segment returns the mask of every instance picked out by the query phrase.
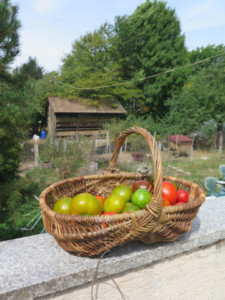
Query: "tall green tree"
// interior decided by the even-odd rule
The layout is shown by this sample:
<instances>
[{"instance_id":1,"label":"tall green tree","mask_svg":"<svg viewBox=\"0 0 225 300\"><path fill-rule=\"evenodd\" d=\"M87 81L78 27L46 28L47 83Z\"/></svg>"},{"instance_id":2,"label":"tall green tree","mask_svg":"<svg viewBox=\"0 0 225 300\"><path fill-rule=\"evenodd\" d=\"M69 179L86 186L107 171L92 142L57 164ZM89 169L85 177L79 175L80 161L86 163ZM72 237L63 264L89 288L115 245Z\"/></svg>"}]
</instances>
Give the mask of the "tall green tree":
<instances>
[{"instance_id":1,"label":"tall green tree","mask_svg":"<svg viewBox=\"0 0 225 300\"><path fill-rule=\"evenodd\" d=\"M127 17L118 17L115 24L115 30L117 38L115 41L122 68L122 79L128 81L137 80L135 87L142 91L142 96L135 99L135 104L132 108L136 109L143 107L154 116L162 117L166 114L165 100L173 95L173 93L182 87L186 79L186 70L180 70L170 73L165 73L155 77L154 75L187 64L187 51L184 42L185 38L181 31L180 23L173 9L167 7L166 3L161 1L150 1L148 0L137 8L133 14ZM140 80L141 78L152 77L145 80Z\"/></svg>"},{"instance_id":2,"label":"tall green tree","mask_svg":"<svg viewBox=\"0 0 225 300\"><path fill-rule=\"evenodd\" d=\"M39 66L36 58L29 57L27 62L18 67L13 71L15 84L19 88L23 88L26 82L32 79L34 80L38 80L43 78L44 74L44 69L40 66Z\"/></svg>"},{"instance_id":3,"label":"tall green tree","mask_svg":"<svg viewBox=\"0 0 225 300\"><path fill-rule=\"evenodd\" d=\"M17 17L18 11L18 6L12 4L10 0L0 0L0 80L9 80L10 78L8 71L10 65L13 61L16 56L19 52L19 33L18 31L20 27L20 22Z\"/></svg>"},{"instance_id":4,"label":"tall green tree","mask_svg":"<svg viewBox=\"0 0 225 300\"><path fill-rule=\"evenodd\" d=\"M106 86L114 84L118 80L119 74L119 65L115 57L116 53L112 42L113 38L112 26L105 24L92 33L88 33L74 42L71 53L64 57L61 71L61 75L58 79L62 86L62 96L71 97L79 97L97 99L95 98L102 99L104 98L111 99L114 97L112 88L97 89L92 89L92 87Z\"/></svg>"}]
</instances>

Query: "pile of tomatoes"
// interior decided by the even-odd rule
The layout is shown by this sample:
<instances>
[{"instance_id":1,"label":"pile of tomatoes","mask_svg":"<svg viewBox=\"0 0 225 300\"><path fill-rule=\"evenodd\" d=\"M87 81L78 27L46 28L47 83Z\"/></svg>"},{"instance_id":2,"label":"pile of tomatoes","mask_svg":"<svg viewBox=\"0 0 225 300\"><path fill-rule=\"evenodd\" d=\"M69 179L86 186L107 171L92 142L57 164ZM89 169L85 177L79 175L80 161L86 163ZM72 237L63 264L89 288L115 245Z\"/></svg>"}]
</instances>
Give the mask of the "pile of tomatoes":
<instances>
[{"instance_id":1,"label":"pile of tomatoes","mask_svg":"<svg viewBox=\"0 0 225 300\"><path fill-rule=\"evenodd\" d=\"M163 207L166 206L183 204L187 203L189 199L189 195L187 191L183 189L178 190L177 184L175 182L163 181L162 184L162 205Z\"/></svg>"},{"instance_id":2,"label":"pile of tomatoes","mask_svg":"<svg viewBox=\"0 0 225 300\"><path fill-rule=\"evenodd\" d=\"M72 198L68 197L61 198L54 204L53 209L56 213L88 216L101 215L110 215L129 212L133 212L144 208L152 201L153 185L147 180L138 180L133 183L132 187L124 184L114 187L110 195L106 199L100 195L94 195L90 193L81 193ZM177 190L176 182L162 181L162 197L163 199L162 206L176 205L188 202L189 196L185 190Z\"/></svg>"}]
</instances>

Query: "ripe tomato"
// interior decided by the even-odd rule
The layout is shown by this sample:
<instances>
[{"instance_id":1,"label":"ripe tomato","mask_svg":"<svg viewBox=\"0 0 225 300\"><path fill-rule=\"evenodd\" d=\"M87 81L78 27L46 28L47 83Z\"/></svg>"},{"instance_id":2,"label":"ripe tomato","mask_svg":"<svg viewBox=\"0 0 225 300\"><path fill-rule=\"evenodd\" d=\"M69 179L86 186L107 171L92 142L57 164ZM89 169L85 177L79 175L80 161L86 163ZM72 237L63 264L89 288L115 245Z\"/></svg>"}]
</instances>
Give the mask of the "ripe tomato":
<instances>
[{"instance_id":1,"label":"ripe tomato","mask_svg":"<svg viewBox=\"0 0 225 300\"><path fill-rule=\"evenodd\" d=\"M169 206L170 206L170 202L166 199L163 199L162 203L162 207Z\"/></svg>"},{"instance_id":2,"label":"ripe tomato","mask_svg":"<svg viewBox=\"0 0 225 300\"><path fill-rule=\"evenodd\" d=\"M177 191L175 187L172 183L167 181L163 181L162 184L162 198L167 200L171 203L169 204L174 204L176 202L177 196Z\"/></svg>"},{"instance_id":3,"label":"ripe tomato","mask_svg":"<svg viewBox=\"0 0 225 300\"><path fill-rule=\"evenodd\" d=\"M113 215L118 214L115 212L106 212L102 214L102 216Z\"/></svg>"},{"instance_id":4,"label":"ripe tomato","mask_svg":"<svg viewBox=\"0 0 225 300\"><path fill-rule=\"evenodd\" d=\"M177 202L173 205L185 204L185 202L179 201L180 202Z\"/></svg>"},{"instance_id":5,"label":"ripe tomato","mask_svg":"<svg viewBox=\"0 0 225 300\"><path fill-rule=\"evenodd\" d=\"M137 189L145 189L149 191L150 192L154 191L153 190L153 186L149 181L145 180L138 180L134 182L133 185L132 190L133 194Z\"/></svg>"},{"instance_id":6,"label":"ripe tomato","mask_svg":"<svg viewBox=\"0 0 225 300\"><path fill-rule=\"evenodd\" d=\"M102 214L102 216L113 215L118 214L114 212L106 212ZM107 226L103 221L102 224L105 229Z\"/></svg>"},{"instance_id":7,"label":"ripe tomato","mask_svg":"<svg viewBox=\"0 0 225 300\"><path fill-rule=\"evenodd\" d=\"M122 213L129 212L133 212L139 210L139 209L140 208L135 205L129 202L127 203L126 204L126 205L122 212Z\"/></svg>"},{"instance_id":8,"label":"ripe tomato","mask_svg":"<svg viewBox=\"0 0 225 300\"><path fill-rule=\"evenodd\" d=\"M117 194L124 198L126 202L130 201L132 194L132 188L130 186L126 185L121 185L117 186L113 189L111 194Z\"/></svg>"},{"instance_id":9,"label":"ripe tomato","mask_svg":"<svg viewBox=\"0 0 225 300\"><path fill-rule=\"evenodd\" d=\"M91 194L87 193L81 193L77 195L71 200L70 210L71 214L80 215L97 215L101 214L102 210L102 208L101 204L97 198Z\"/></svg>"},{"instance_id":10,"label":"ripe tomato","mask_svg":"<svg viewBox=\"0 0 225 300\"><path fill-rule=\"evenodd\" d=\"M103 211L106 212L110 212L121 213L125 206L126 202L125 198L124 198L118 194L114 193L116 194L111 194L106 200L103 205Z\"/></svg>"},{"instance_id":11,"label":"ripe tomato","mask_svg":"<svg viewBox=\"0 0 225 300\"><path fill-rule=\"evenodd\" d=\"M178 202L182 202L187 203L189 199L189 195L188 195L187 191L183 190L179 190L177 194L177 200Z\"/></svg>"},{"instance_id":12,"label":"ripe tomato","mask_svg":"<svg viewBox=\"0 0 225 300\"><path fill-rule=\"evenodd\" d=\"M152 200L152 194L148 191L145 189L137 189L133 194L131 200L133 204L142 209Z\"/></svg>"},{"instance_id":13,"label":"ripe tomato","mask_svg":"<svg viewBox=\"0 0 225 300\"><path fill-rule=\"evenodd\" d=\"M100 202L102 206L103 204L104 203L106 199L103 197L99 195L95 195L95 196Z\"/></svg>"},{"instance_id":14,"label":"ripe tomato","mask_svg":"<svg viewBox=\"0 0 225 300\"><path fill-rule=\"evenodd\" d=\"M70 214L70 207L72 198L68 197L66 197L59 199L53 206L53 211L58 212L56 213L66 214Z\"/></svg>"}]
</instances>

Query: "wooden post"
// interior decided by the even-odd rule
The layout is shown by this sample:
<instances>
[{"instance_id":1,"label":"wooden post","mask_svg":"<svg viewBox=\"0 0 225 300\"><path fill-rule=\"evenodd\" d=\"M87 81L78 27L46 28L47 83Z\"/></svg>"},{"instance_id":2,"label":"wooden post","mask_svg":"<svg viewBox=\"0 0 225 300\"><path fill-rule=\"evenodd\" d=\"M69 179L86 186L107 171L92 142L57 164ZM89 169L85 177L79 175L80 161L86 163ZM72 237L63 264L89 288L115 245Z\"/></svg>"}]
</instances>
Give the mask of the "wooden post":
<instances>
[{"instance_id":1,"label":"wooden post","mask_svg":"<svg viewBox=\"0 0 225 300\"><path fill-rule=\"evenodd\" d=\"M34 142L34 147L35 161L35 167L38 167L38 161L39 153L38 144L39 136L35 134L34 134L33 138Z\"/></svg>"},{"instance_id":2,"label":"wooden post","mask_svg":"<svg viewBox=\"0 0 225 300\"><path fill-rule=\"evenodd\" d=\"M176 149L177 151L178 138L178 134L176 137Z\"/></svg>"},{"instance_id":3,"label":"wooden post","mask_svg":"<svg viewBox=\"0 0 225 300\"><path fill-rule=\"evenodd\" d=\"M193 158L194 150L193 152L194 138L194 133L193 136L191 149L190 156L190 161L193 162Z\"/></svg>"},{"instance_id":4,"label":"wooden post","mask_svg":"<svg viewBox=\"0 0 225 300\"><path fill-rule=\"evenodd\" d=\"M219 152L220 156L222 155L222 151L223 137L222 130L220 130L220 134L219 145L219 149L218 154Z\"/></svg>"},{"instance_id":5,"label":"wooden post","mask_svg":"<svg viewBox=\"0 0 225 300\"><path fill-rule=\"evenodd\" d=\"M168 138L168 151L167 164L167 171L169 174L169 167L170 153L170 142Z\"/></svg>"},{"instance_id":6,"label":"wooden post","mask_svg":"<svg viewBox=\"0 0 225 300\"><path fill-rule=\"evenodd\" d=\"M38 167L38 162L39 152L38 145L37 141L35 141L35 145L34 149L35 153L35 167Z\"/></svg>"}]
</instances>

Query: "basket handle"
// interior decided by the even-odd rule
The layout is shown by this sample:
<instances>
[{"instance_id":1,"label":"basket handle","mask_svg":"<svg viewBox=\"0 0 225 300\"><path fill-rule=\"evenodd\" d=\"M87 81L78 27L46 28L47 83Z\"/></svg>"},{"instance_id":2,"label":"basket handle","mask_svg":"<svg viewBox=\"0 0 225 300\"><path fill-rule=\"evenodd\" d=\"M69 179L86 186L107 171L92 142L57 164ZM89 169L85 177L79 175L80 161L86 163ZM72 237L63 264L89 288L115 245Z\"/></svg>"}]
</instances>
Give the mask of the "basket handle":
<instances>
[{"instance_id":1,"label":"basket handle","mask_svg":"<svg viewBox=\"0 0 225 300\"><path fill-rule=\"evenodd\" d=\"M123 143L125 140L130 134L137 133L144 137L150 149L152 157L154 170L154 189L152 201L146 206L147 209L152 211L150 212L157 216L161 211L162 203L162 171L161 158L156 141L155 140L150 133L143 128L139 127L131 127L123 132L117 141L109 163L109 167L108 171L109 171L113 172L116 168L117 161L119 153Z\"/></svg>"}]
</instances>

